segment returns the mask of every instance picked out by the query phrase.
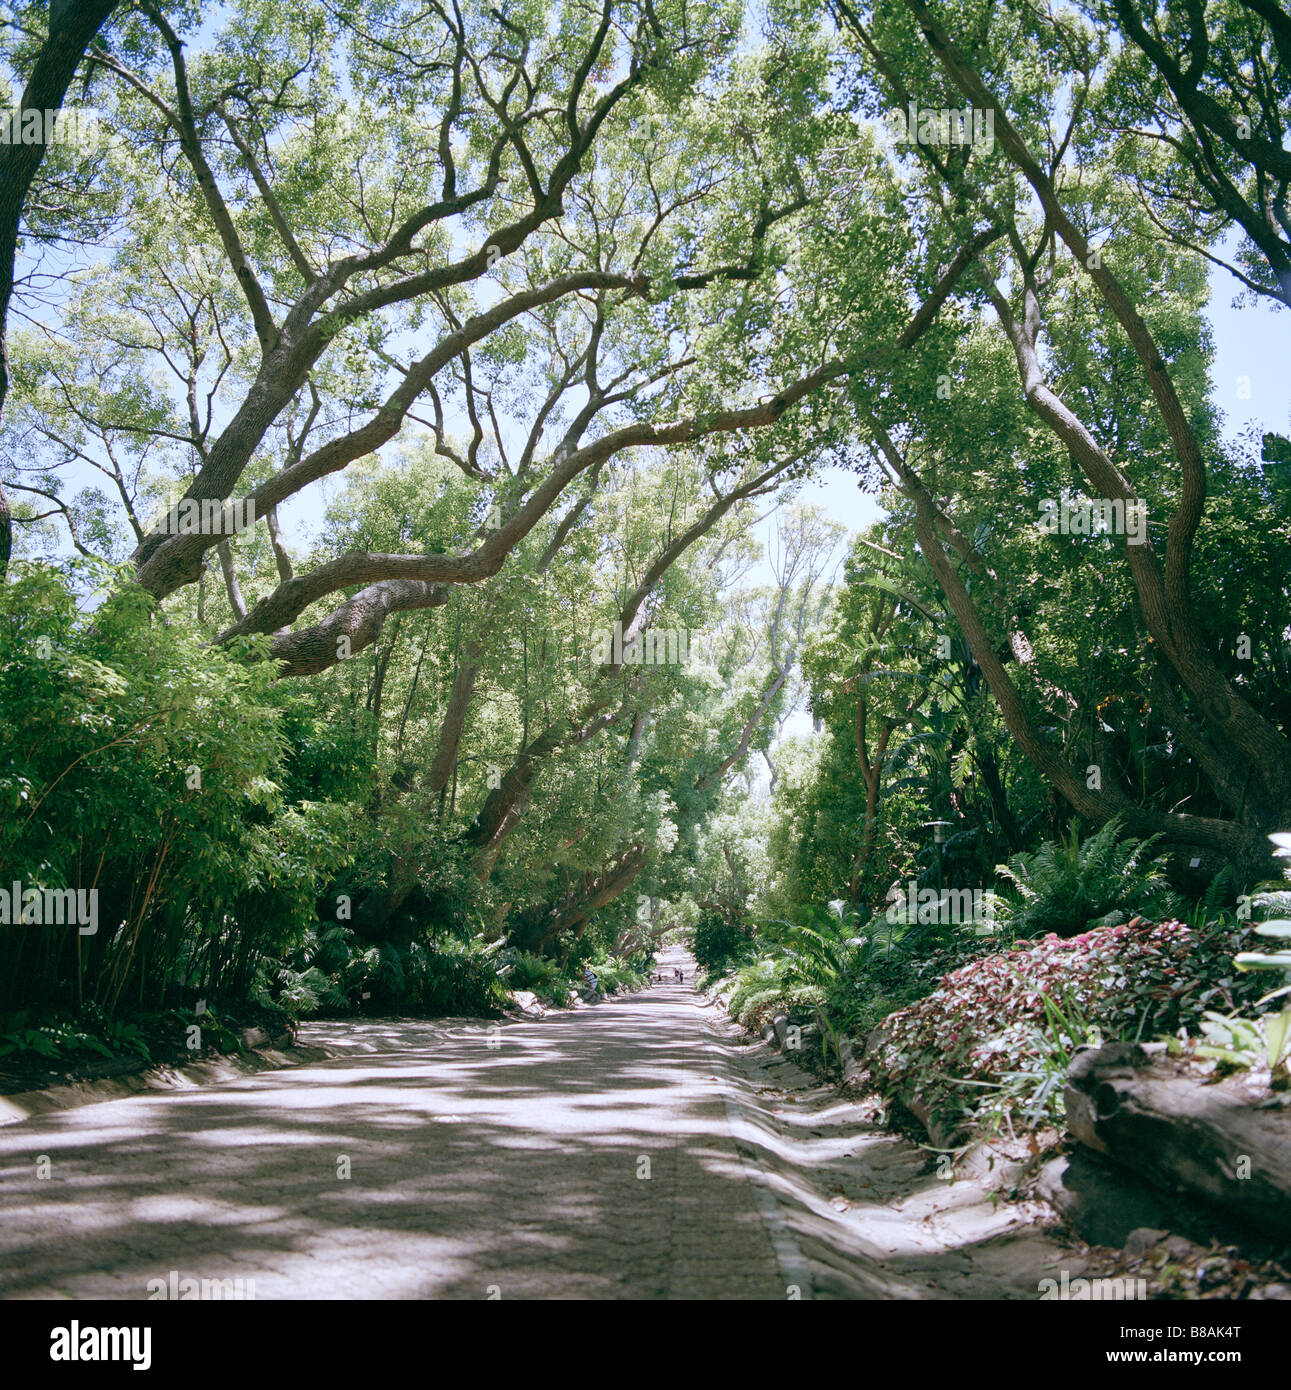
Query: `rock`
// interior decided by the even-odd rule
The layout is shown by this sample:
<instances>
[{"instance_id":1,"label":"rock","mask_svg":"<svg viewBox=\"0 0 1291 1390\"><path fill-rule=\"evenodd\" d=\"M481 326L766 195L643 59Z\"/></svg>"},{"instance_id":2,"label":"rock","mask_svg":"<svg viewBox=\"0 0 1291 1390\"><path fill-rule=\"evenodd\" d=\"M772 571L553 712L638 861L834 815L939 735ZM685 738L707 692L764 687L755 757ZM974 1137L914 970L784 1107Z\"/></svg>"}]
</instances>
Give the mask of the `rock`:
<instances>
[{"instance_id":1,"label":"rock","mask_svg":"<svg viewBox=\"0 0 1291 1390\"><path fill-rule=\"evenodd\" d=\"M1201 1247L1179 1235L1169 1235L1166 1240L1164 1246L1165 1254L1170 1258L1176 1260L1187 1260L1204 1253Z\"/></svg>"},{"instance_id":2,"label":"rock","mask_svg":"<svg viewBox=\"0 0 1291 1390\"><path fill-rule=\"evenodd\" d=\"M818 1029L813 1025L797 1025L787 1015L779 1014L772 1019L772 1026L778 1045L783 1052L801 1053L807 1049L810 1039L818 1035Z\"/></svg>"},{"instance_id":3,"label":"rock","mask_svg":"<svg viewBox=\"0 0 1291 1390\"><path fill-rule=\"evenodd\" d=\"M1139 1227L1132 1231L1125 1242L1125 1252L1132 1257L1139 1257L1168 1236L1168 1231L1144 1227Z\"/></svg>"},{"instance_id":4,"label":"rock","mask_svg":"<svg viewBox=\"0 0 1291 1390\"><path fill-rule=\"evenodd\" d=\"M270 1038L267 1032L258 1027L249 1027L241 1030L239 1036L241 1043L245 1047L254 1049L269 1046Z\"/></svg>"},{"instance_id":5,"label":"rock","mask_svg":"<svg viewBox=\"0 0 1291 1390\"><path fill-rule=\"evenodd\" d=\"M1092 1244L1128 1248L1135 1237L1145 1239L1148 1234L1161 1239L1176 1223L1176 1209L1147 1183L1105 1159L1077 1147L1072 1153L1053 1158L1042 1167L1036 1186L1037 1194L1050 1204L1082 1239Z\"/></svg>"}]
</instances>

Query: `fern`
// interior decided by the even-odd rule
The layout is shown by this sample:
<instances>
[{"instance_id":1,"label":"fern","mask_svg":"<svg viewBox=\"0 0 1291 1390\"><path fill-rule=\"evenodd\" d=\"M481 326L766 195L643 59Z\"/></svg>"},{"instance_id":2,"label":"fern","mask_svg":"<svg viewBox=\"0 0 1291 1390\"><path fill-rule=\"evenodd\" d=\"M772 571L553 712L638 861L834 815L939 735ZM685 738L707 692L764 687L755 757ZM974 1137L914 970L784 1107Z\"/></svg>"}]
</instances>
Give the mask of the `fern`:
<instances>
[{"instance_id":1,"label":"fern","mask_svg":"<svg viewBox=\"0 0 1291 1390\"><path fill-rule=\"evenodd\" d=\"M1035 936L1052 932L1064 937L1137 914L1156 921L1178 916L1184 903L1170 888L1161 864L1152 860L1161 835L1141 841L1120 839L1121 823L1114 819L1082 843L1075 830L1058 842L1045 842L1031 854L1016 854L1007 864L997 865L997 873L1014 886L1018 901L1004 900L998 905L999 919L1018 936Z\"/></svg>"}]
</instances>

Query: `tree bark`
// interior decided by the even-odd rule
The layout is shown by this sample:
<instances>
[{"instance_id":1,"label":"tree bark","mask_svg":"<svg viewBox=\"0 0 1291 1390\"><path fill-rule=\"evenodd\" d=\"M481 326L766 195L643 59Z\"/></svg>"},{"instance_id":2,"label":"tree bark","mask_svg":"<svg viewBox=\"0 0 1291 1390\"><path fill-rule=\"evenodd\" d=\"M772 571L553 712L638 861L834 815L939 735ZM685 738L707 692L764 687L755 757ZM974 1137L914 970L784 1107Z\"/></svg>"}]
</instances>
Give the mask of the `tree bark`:
<instances>
[{"instance_id":1,"label":"tree bark","mask_svg":"<svg viewBox=\"0 0 1291 1390\"><path fill-rule=\"evenodd\" d=\"M19 101L19 111L59 109L87 47L115 9L117 0L50 0L48 32ZM26 198L46 150L44 144L12 143L0 146L0 413L2 417L9 379L5 340L8 308L12 296L18 237ZM4 581L12 551L12 515L5 489L0 481L0 582Z\"/></svg>"}]
</instances>

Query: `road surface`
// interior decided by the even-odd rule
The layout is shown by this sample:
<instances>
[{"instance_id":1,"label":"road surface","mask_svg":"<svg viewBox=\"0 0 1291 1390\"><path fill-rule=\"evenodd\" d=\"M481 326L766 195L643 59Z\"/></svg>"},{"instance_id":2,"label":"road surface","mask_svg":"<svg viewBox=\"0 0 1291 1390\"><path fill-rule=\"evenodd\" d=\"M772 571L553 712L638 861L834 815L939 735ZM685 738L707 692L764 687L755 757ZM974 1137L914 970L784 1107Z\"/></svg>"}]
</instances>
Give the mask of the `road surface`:
<instances>
[{"instance_id":1,"label":"road surface","mask_svg":"<svg viewBox=\"0 0 1291 1390\"><path fill-rule=\"evenodd\" d=\"M928 1156L836 1105L777 1122L774 1054L751 1080L743 1049L694 994L689 978L541 1019L500 1024L399 1022L313 1025L315 1032L367 1050L211 1086L108 1101L0 1128L0 1297L145 1299L161 1290L201 1290L264 1299L738 1299L1026 1296L1046 1247L1017 1260L1009 1222L981 1197L947 1202L946 1186L927 1176ZM969 1212L968 1227L945 1227L946 1206Z\"/></svg>"}]
</instances>

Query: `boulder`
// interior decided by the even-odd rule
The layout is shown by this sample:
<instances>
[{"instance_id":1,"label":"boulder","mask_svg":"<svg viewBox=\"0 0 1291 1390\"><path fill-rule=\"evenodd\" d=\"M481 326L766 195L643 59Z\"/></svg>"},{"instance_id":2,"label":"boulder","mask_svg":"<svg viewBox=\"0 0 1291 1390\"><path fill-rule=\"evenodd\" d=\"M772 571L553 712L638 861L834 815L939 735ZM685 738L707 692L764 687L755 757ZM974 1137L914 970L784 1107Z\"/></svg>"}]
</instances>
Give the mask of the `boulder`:
<instances>
[{"instance_id":1,"label":"boulder","mask_svg":"<svg viewBox=\"0 0 1291 1390\"><path fill-rule=\"evenodd\" d=\"M1036 1194L1047 1202L1082 1239L1091 1244L1125 1248L1132 1253L1143 1253L1130 1248L1136 1236L1141 1243L1147 1233L1163 1239L1167 1232L1188 1223L1188 1212L1151 1184L1104 1157L1076 1145L1072 1152L1052 1158L1042 1168L1036 1183Z\"/></svg>"}]
</instances>

